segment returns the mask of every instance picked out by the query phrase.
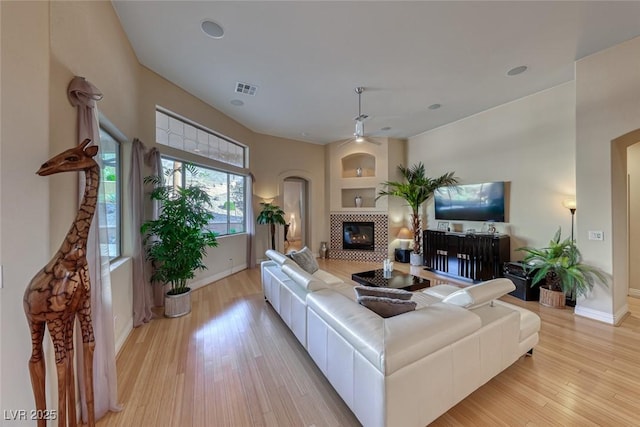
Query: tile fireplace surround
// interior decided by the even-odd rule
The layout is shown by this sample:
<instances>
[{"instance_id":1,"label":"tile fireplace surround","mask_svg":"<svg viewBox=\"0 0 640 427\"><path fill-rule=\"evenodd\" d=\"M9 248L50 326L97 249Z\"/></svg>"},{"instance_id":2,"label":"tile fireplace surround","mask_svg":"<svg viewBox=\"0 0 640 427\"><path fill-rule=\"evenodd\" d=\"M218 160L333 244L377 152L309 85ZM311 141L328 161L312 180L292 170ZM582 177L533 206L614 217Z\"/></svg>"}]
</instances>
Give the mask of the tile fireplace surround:
<instances>
[{"instance_id":1,"label":"tile fireplace surround","mask_svg":"<svg viewBox=\"0 0 640 427\"><path fill-rule=\"evenodd\" d=\"M330 240L328 258L335 259L375 262L382 261L388 257L388 216L385 214L366 214L344 213L338 213L334 214L330 214ZM343 222L374 222L374 250L343 250Z\"/></svg>"}]
</instances>

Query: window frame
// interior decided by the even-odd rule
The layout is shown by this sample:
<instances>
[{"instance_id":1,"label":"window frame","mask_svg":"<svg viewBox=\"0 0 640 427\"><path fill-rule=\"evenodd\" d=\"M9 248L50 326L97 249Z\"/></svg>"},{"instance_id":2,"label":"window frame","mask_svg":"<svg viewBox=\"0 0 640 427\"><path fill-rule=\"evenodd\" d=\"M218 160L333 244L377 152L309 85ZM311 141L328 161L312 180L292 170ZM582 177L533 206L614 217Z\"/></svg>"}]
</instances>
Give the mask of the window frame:
<instances>
[{"instance_id":1,"label":"window frame","mask_svg":"<svg viewBox=\"0 0 640 427\"><path fill-rule=\"evenodd\" d=\"M226 233L219 233L216 231L218 237L232 236L247 233L247 194L246 190L247 180L247 176L233 171L223 169L184 159L174 155L169 155L161 153L161 159L181 163L180 184L183 189L186 184L187 176L185 169L185 164L192 164L196 167L219 173L223 173L226 174L226 198L225 202L227 206L226 211ZM244 193L242 209L243 215L243 231L240 232L230 233L231 225L230 205L231 199L230 184L232 175L239 177L244 181L243 185ZM215 224L214 222L209 225Z\"/></svg>"},{"instance_id":2,"label":"window frame","mask_svg":"<svg viewBox=\"0 0 640 427\"><path fill-rule=\"evenodd\" d=\"M109 262L112 264L122 258L123 254L123 228L122 230L123 222L123 202L122 197L123 193L122 188L123 183L122 166L122 150L123 142L116 132L111 129L110 127L100 122L99 127L99 132L101 131L109 135L116 145L116 162L115 166L116 172L116 183L115 187L116 191L116 208L117 212L116 217L116 221L117 243L116 248L117 254L113 257L109 256ZM105 177L101 176L100 180L106 183ZM104 168L104 164L101 157L101 164L103 170ZM100 146L102 146L102 138L100 138ZM104 220L106 223L106 218Z\"/></svg>"},{"instance_id":3,"label":"window frame","mask_svg":"<svg viewBox=\"0 0 640 427\"><path fill-rule=\"evenodd\" d=\"M171 145L167 142L167 144L159 142L157 136L158 122L156 117L155 124L156 133L155 140L156 144L160 146L166 147L205 159L227 165L232 168L247 169L249 160L248 155L248 147L245 145L238 142L215 131L184 117L160 106L156 105L155 112L163 114L169 118L172 118L203 132L227 142L227 143L238 147L242 153L242 164L238 165L228 162L220 158L216 158L201 154L200 151L194 151L184 150L184 143L182 149Z\"/></svg>"}]
</instances>

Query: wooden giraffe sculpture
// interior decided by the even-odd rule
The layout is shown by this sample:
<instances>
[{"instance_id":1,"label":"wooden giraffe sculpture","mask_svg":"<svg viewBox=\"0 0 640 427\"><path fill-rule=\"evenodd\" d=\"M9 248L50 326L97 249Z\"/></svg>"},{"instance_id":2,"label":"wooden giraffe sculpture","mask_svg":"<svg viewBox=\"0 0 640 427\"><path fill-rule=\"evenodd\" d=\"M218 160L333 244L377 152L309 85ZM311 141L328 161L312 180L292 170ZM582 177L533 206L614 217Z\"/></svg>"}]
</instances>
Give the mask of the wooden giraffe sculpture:
<instances>
[{"instance_id":1,"label":"wooden giraffe sculpture","mask_svg":"<svg viewBox=\"0 0 640 427\"><path fill-rule=\"evenodd\" d=\"M86 183L83 200L74 221L61 246L52 259L33 278L26 289L24 297L24 309L30 327L32 343L32 353L29 363L29 368L36 406L36 414L47 414L45 391L45 362L43 357L42 342L46 324L53 342L58 383L58 426L67 426L67 414L70 426L76 426L75 393L73 366L73 332L76 314L79 320L82 334L84 361L84 374L89 427L95 426L93 385L93 354L95 345L91 317L91 289L86 256L87 238L96 207L99 178L99 165L92 159L98 152L98 146L88 146L91 140L85 139L81 144L54 157L42 165L36 174L44 176L62 172L85 171ZM46 418L39 417L37 427L46 427Z\"/></svg>"}]
</instances>

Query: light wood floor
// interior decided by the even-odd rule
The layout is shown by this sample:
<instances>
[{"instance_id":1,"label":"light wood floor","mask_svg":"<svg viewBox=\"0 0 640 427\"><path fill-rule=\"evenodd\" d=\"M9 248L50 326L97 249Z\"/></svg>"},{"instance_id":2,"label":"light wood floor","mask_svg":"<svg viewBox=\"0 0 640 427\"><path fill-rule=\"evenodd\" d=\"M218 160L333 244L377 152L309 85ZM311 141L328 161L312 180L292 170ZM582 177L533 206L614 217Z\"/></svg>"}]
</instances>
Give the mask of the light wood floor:
<instances>
[{"instance_id":1,"label":"light wood floor","mask_svg":"<svg viewBox=\"0 0 640 427\"><path fill-rule=\"evenodd\" d=\"M358 426L358 421L328 383L290 331L262 296L259 269L243 271L193 292L193 313L178 319L159 318L133 331L117 358L120 401L125 405L121 413L111 413L98 422L98 426ZM527 307L541 316L542 324L539 343L532 357L524 357L465 399L434 422L432 426L636 426L640 425L640 299L628 299L632 312L618 328L573 315L572 309L559 310L542 307L535 302L526 302L507 296L505 300ZM377 268L377 264L319 259L322 268L346 279L354 272ZM447 282L417 268L411 267L414 273L433 279L435 283ZM409 265L396 263L396 269L409 270Z\"/></svg>"}]
</instances>

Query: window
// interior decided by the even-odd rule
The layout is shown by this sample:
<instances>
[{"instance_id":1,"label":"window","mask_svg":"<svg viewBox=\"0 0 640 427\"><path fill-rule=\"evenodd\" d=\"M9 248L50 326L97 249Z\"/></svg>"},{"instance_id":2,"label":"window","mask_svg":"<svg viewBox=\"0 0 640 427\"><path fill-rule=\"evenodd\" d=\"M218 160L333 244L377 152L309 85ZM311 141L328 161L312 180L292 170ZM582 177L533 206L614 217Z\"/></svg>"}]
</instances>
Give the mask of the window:
<instances>
[{"instance_id":1,"label":"window","mask_svg":"<svg viewBox=\"0 0 640 427\"><path fill-rule=\"evenodd\" d=\"M121 193L120 188L121 184L120 165L120 144L112 135L102 128L100 128L100 148L99 152L102 163L101 178L101 185L104 191L99 191L98 198L99 208L101 212L106 212L106 218L100 218L100 228L101 236L106 236L106 240L101 243L101 251L103 255L108 254L110 261L121 256Z\"/></svg>"},{"instance_id":2,"label":"window","mask_svg":"<svg viewBox=\"0 0 640 427\"><path fill-rule=\"evenodd\" d=\"M201 166L194 166L196 172L195 176L185 168L183 162L163 156L162 161L164 176L170 171L179 170L172 175L173 183L168 182L164 184L181 187L191 185L198 185L210 195L213 204L212 211L214 218L208 228L220 235L226 235L245 232L245 177L240 175Z\"/></svg>"},{"instance_id":3,"label":"window","mask_svg":"<svg viewBox=\"0 0 640 427\"><path fill-rule=\"evenodd\" d=\"M246 150L243 146L213 132L197 125L189 123L164 111L156 110L156 143L171 147L231 165L239 167L245 167L246 163Z\"/></svg>"}]
</instances>

